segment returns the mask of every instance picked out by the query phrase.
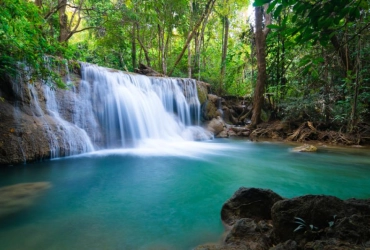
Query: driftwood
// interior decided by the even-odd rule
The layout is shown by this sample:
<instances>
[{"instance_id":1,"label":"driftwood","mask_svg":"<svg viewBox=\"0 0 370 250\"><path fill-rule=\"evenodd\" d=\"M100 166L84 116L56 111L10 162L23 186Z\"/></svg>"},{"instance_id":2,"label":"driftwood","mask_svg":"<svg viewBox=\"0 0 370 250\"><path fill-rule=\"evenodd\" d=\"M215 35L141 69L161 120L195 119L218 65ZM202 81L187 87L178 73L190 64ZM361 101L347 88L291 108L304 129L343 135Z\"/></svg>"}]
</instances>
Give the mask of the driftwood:
<instances>
[{"instance_id":1,"label":"driftwood","mask_svg":"<svg viewBox=\"0 0 370 250\"><path fill-rule=\"evenodd\" d=\"M139 68L137 68L133 71L136 73L148 76L162 77L166 77L167 76L156 71L150 67L143 64L139 64Z\"/></svg>"}]
</instances>

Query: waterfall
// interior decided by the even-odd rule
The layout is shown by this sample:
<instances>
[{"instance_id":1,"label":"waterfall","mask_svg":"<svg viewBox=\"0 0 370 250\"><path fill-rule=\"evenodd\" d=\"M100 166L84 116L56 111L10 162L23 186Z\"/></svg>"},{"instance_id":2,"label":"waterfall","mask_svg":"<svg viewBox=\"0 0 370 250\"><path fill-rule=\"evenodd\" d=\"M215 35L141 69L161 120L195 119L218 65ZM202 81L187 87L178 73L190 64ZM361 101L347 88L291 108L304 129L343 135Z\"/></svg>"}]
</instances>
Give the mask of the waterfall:
<instances>
[{"instance_id":1,"label":"waterfall","mask_svg":"<svg viewBox=\"0 0 370 250\"><path fill-rule=\"evenodd\" d=\"M150 148L159 151L164 149L165 145L172 149L180 145L188 144L196 140L206 140L211 138L210 134L200 127L200 104L198 98L196 81L191 79L150 77L113 70L83 63L81 65L81 79L69 74L68 64L64 63L59 69L63 72L62 76L69 87L67 90L55 88L51 77L41 82L32 82L30 68L25 68L12 82L12 88L14 99L12 112L14 121L9 130L20 157L12 159L13 163L46 158L56 158L90 152L105 149L133 150ZM45 58L45 63L53 70L57 64L50 58Z\"/></svg>"},{"instance_id":2,"label":"waterfall","mask_svg":"<svg viewBox=\"0 0 370 250\"><path fill-rule=\"evenodd\" d=\"M88 131L100 131L102 135L89 134L94 143L98 144L95 138L105 138L103 148L138 147L140 142L150 139L173 141L192 140L202 140L210 137L199 127L194 125L199 125L200 110L195 79L183 79L150 77L111 70L89 64L81 64L82 80L76 90L81 106L75 108L74 120L78 126ZM91 120L86 123L86 119Z\"/></svg>"}]
</instances>

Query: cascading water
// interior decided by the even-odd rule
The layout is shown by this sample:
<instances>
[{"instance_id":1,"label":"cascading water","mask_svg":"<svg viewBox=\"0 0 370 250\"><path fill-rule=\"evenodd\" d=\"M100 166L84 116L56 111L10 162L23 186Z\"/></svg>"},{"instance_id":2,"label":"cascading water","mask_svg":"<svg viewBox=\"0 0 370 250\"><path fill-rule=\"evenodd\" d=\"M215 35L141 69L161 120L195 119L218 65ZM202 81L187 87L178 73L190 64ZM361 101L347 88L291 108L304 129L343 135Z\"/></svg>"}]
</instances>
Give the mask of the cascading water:
<instances>
[{"instance_id":1,"label":"cascading water","mask_svg":"<svg viewBox=\"0 0 370 250\"><path fill-rule=\"evenodd\" d=\"M200 127L192 126L194 124L199 124L200 105L197 96L196 82L190 79L154 78L115 71L88 64L82 64L82 80L76 91L78 98L84 102L81 107L76 107L76 114L74 119L78 125L88 131L93 131L90 127L100 127L105 141L104 148L111 148L137 146L147 139L174 141L201 139L210 138ZM98 144L94 139L95 135L90 135L93 141ZM82 121L89 118L88 123Z\"/></svg>"},{"instance_id":2,"label":"cascading water","mask_svg":"<svg viewBox=\"0 0 370 250\"><path fill-rule=\"evenodd\" d=\"M54 158L79 154L104 149L139 148L143 150L152 149L164 151L165 145L172 150L183 142L209 139L210 135L205 130L199 126L200 106L197 95L197 88L195 80L187 79L162 78L150 77L116 71L89 64L81 64L82 79L72 84L67 64L55 68L62 72L69 89L65 90L51 88L53 79L47 79L42 83L32 83L29 77L19 74L20 79L14 79L12 89L16 101L13 109L14 127L9 131L14 134L15 141L22 155L21 161L25 162L30 159ZM55 69L53 60L49 58L44 58L51 71ZM27 74L31 72L24 70Z\"/></svg>"}]
</instances>

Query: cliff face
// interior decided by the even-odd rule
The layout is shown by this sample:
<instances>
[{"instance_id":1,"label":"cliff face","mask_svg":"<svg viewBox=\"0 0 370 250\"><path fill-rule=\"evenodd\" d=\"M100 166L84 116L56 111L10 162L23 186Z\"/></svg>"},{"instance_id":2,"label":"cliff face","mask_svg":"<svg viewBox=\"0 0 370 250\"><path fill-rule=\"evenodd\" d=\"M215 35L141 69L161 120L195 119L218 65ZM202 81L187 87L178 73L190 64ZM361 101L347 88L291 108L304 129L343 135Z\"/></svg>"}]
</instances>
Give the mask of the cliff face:
<instances>
[{"instance_id":1,"label":"cliff face","mask_svg":"<svg viewBox=\"0 0 370 250\"><path fill-rule=\"evenodd\" d=\"M42 83L38 82L31 84L23 83L20 79L14 80L6 78L1 80L0 87L0 95L3 99L0 103L0 164L14 164L45 159L57 156L62 156L70 154L71 148L65 141L66 133L63 129L67 126L71 133L75 134L79 139L81 129L70 122L72 118L72 111L71 102L68 102L68 96L73 92L57 89L53 93L56 97L56 101L58 104L58 109L62 110L63 118L66 124L61 124L60 118L49 109L47 109L47 99L45 95L45 87ZM83 145L78 145L77 149L83 150Z\"/></svg>"},{"instance_id":2,"label":"cliff face","mask_svg":"<svg viewBox=\"0 0 370 250\"><path fill-rule=\"evenodd\" d=\"M116 124L110 125L106 128L104 123L107 115L104 110L108 104L114 103L111 99L108 103L101 100L97 88L107 88L104 84L109 83L108 79L103 83L96 84L97 79L85 75L85 80L79 75L72 73L69 77L71 86L69 90L52 89L40 82L35 82L31 84L26 83L20 79L0 78L0 165L6 165L23 163L87 152L97 149L107 147L109 136L114 139L121 129L121 133L126 128L115 128ZM192 83L185 79L176 80L167 78L150 78L149 82L155 83L159 86L166 83L160 81L172 81L172 84L183 86L183 92L191 92L189 87ZM207 96L207 86L203 83L197 83L198 95ZM189 104L189 111L194 110L194 102L200 103L191 97L184 98ZM123 73L100 68L105 74L114 73ZM125 76L135 82L136 76L129 75ZM118 112L116 108L110 108L109 112ZM116 131L113 136L109 135L110 131ZM180 105L175 104L173 108L178 109ZM118 123L116 118L113 123ZM156 119L161 120L161 116ZM125 131L125 136L129 133Z\"/></svg>"}]
</instances>

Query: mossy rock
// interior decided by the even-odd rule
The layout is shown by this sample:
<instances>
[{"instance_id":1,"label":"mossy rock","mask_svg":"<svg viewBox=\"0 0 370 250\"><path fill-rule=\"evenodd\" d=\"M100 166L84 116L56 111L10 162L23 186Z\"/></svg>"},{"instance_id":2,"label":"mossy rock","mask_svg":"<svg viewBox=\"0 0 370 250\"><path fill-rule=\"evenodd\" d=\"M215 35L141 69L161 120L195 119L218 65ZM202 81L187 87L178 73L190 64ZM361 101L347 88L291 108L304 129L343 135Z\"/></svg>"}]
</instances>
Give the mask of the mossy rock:
<instances>
[{"instance_id":1,"label":"mossy rock","mask_svg":"<svg viewBox=\"0 0 370 250\"><path fill-rule=\"evenodd\" d=\"M198 83L197 82L197 87L198 99L200 103L201 104L205 103L207 100L207 89L203 86L202 86Z\"/></svg>"}]
</instances>

